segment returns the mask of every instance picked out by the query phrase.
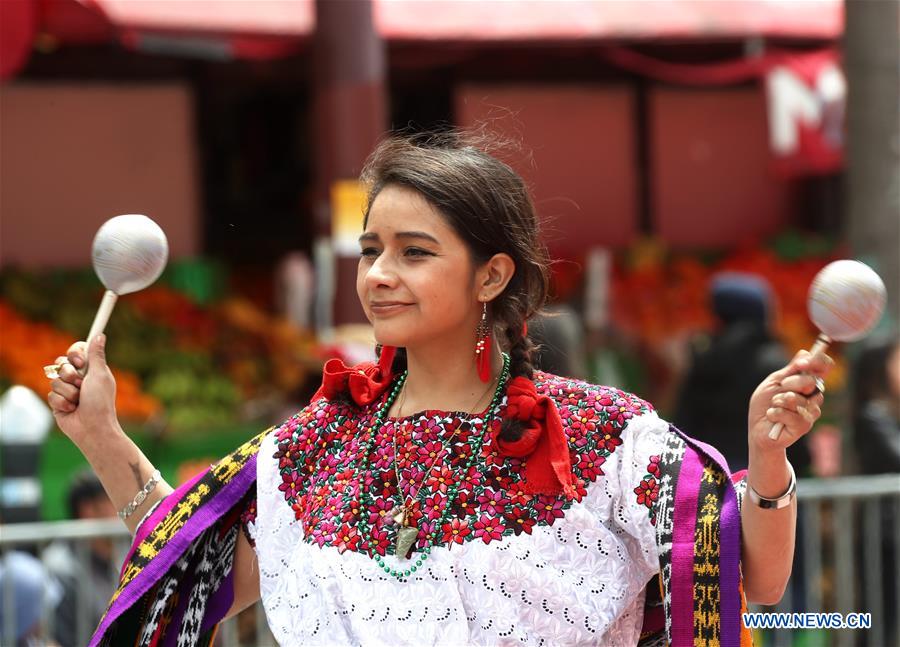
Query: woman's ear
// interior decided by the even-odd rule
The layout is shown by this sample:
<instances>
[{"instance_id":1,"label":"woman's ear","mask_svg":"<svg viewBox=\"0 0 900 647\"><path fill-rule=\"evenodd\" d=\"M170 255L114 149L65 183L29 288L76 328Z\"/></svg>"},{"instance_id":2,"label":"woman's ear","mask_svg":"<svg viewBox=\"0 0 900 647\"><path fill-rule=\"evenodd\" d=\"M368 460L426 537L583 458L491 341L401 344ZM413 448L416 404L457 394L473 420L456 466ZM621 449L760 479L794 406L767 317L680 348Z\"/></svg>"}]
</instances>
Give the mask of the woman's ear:
<instances>
[{"instance_id":1,"label":"woman's ear","mask_svg":"<svg viewBox=\"0 0 900 647\"><path fill-rule=\"evenodd\" d=\"M493 256L480 267L476 276L477 298L482 301L489 301L494 299L502 293L515 273L515 262L507 253L498 253Z\"/></svg>"}]
</instances>

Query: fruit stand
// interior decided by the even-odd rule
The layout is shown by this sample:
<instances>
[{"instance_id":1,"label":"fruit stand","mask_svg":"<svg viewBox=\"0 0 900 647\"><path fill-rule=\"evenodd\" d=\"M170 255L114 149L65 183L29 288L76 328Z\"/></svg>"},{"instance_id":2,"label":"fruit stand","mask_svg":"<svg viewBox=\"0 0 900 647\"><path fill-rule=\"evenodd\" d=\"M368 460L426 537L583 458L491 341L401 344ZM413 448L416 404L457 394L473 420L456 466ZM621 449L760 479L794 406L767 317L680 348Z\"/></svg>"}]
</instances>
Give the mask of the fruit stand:
<instances>
[{"instance_id":1,"label":"fruit stand","mask_svg":"<svg viewBox=\"0 0 900 647\"><path fill-rule=\"evenodd\" d=\"M178 472L198 459L213 461L309 397L325 356L314 335L264 311L245 298L231 295L202 300L178 283L183 270L176 262L157 285L121 299L108 325L108 361L117 380L117 411L124 427L169 479L177 482L191 475ZM87 332L103 292L91 270L34 272L6 269L0 276L0 327L3 331L3 343L0 347L0 393L13 384L25 385L43 397L48 387L42 368ZM45 518L60 518L65 483L73 472L87 465L76 449L59 432L52 434L44 449L42 473Z\"/></svg>"},{"instance_id":2,"label":"fruit stand","mask_svg":"<svg viewBox=\"0 0 900 647\"><path fill-rule=\"evenodd\" d=\"M223 273L212 264L174 262L155 286L122 298L108 325L108 360L117 378L117 408L125 428L168 478L177 483L306 402L316 386L323 361L335 349L323 347L313 335L266 311L245 296L227 293ZM625 386L665 406L665 393L659 387L652 363L665 355L672 342L711 331L714 324L708 301L709 280L720 271L752 272L769 280L777 299L775 329L788 349L808 348L816 334L806 316L806 293L813 276L837 255L830 241L787 232L769 243L715 254L673 252L655 241L642 241L616 254L610 281L610 326L615 332L611 343L624 362L636 368ZM0 393L13 384L23 384L43 396L48 385L41 369L89 329L102 290L91 270L35 272L5 269L0 275L0 324L4 337L0 352ZM57 431L45 445L42 473L45 517L52 519L62 516L63 489L71 473L86 465L76 449ZM840 360L829 381L831 389L843 386L844 372Z\"/></svg>"}]
</instances>

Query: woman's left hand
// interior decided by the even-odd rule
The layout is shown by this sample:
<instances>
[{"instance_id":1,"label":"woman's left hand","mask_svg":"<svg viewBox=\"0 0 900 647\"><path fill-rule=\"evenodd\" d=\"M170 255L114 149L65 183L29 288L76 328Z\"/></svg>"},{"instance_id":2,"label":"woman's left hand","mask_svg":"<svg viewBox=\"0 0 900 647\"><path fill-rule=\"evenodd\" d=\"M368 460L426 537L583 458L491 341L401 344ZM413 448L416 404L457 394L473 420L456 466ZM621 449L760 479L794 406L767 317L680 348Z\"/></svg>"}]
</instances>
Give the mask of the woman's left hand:
<instances>
[{"instance_id":1,"label":"woman's left hand","mask_svg":"<svg viewBox=\"0 0 900 647\"><path fill-rule=\"evenodd\" d=\"M809 351L803 350L798 352L786 367L769 375L756 389L750 400L748 423L750 449L752 453L767 453L778 450L782 451L808 433L821 414L821 407L824 401L823 393L818 390L816 378L823 380L835 362L825 354L810 355ZM769 439L769 433L776 422L784 425L780 437L776 440Z\"/></svg>"}]
</instances>

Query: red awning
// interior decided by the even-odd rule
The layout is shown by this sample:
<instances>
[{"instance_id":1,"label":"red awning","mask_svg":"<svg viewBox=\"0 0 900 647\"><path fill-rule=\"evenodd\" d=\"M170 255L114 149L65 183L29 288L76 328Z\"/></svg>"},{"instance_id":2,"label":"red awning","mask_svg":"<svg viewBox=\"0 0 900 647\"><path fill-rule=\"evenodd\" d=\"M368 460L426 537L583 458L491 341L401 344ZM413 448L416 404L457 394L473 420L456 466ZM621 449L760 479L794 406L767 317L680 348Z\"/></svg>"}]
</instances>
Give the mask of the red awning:
<instances>
[{"instance_id":1,"label":"red awning","mask_svg":"<svg viewBox=\"0 0 900 647\"><path fill-rule=\"evenodd\" d=\"M101 12L113 23L123 28L161 31L218 34L304 36L311 33L315 24L314 2L310 0L77 0L84 5L93 7Z\"/></svg>"},{"instance_id":2,"label":"red awning","mask_svg":"<svg viewBox=\"0 0 900 647\"><path fill-rule=\"evenodd\" d=\"M672 38L778 36L832 39L841 35L843 24L843 0L529 0L522 2L503 0L374 0L376 25L386 39L487 41L494 40L639 38ZM315 17L313 0L77 0L102 12L112 23L128 29L201 33L307 36L314 29Z\"/></svg>"},{"instance_id":3,"label":"red awning","mask_svg":"<svg viewBox=\"0 0 900 647\"><path fill-rule=\"evenodd\" d=\"M843 0L528 0L524 2L494 0L374 0L376 28L388 41L494 42L552 40L619 40L734 38L769 36L835 40L843 31ZM24 63L35 34L42 33L62 43L85 43L118 40L133 49L215 58L276 58L297 51L315 28L315 4L313 0L2 0L2 40L0 78L10 78Z\"/></svg>"},{"instance_id":4,"label":"red awning","mask_svg":"<svg viewBox=\"0 0 900 647\"><path fill-rule=\"evenodd\" d=\"M12 76L25 65L29 57L38 27L38 12L33 0L9 0L5 2L0 2L0 79L5 79Z\"/></svg>"},{"instance_id":5,"label":"red awning","mask_svg":"<svg viewBox=\"0 0 900 647\"><path fill-rule=\"evenodd\" d=\"M426 40L497 41L547 39L573 39L740 38L754 36L782 36L822 39L837 39L843 31L843 0L528 0L524 2L497 0L468 1L450 0L375 0L376 19L380 33L387 39Z\"/></svg>"},{"instance_id":6,"label":"red awning","mask_svg":"<svg viewBox=\"0 0 900 647\"><path fill-rule=\"evenodd\" d=\"M315 28L314 0L49 0L55 3L77 3L92 10L101 19L114 27L118 38L124 45L135 50L220 59L238 58L255 59L279 58L295 52Z\"/></svg>"}]
</instances>

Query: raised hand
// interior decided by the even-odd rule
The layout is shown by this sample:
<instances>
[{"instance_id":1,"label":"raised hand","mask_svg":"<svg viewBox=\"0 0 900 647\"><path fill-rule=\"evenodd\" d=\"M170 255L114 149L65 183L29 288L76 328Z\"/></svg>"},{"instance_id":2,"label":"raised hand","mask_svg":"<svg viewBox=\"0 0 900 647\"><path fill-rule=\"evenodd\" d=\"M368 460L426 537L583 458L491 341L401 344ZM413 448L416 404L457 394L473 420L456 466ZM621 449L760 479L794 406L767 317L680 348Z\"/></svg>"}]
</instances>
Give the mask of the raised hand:
<instances>
[{"instance_id":1,"label":"raised hand","mask_svg":"<svg viewBox=\"0 0 900 647\"><path fill-rule=\"evenodd\" d=\"M819 387L835 362L825 354L811 355L807 350L800 350L786 367L773 373L762 382L751 397L748 416L749 441L751 452L755 449L764 453L776 450L783 450L807 434L821 415L821 407L824 401L823 391ZM771 429L775 423L783 423L783 432L776 441L768 437Z\"/></svg>"},{"instance_id":2,"label":"raised hand","mask_svg":"<svg viewBox=\"0 0 900 647\"><path fill-rule=\"evenodd\" d=\"M48 394L48 402L59 427L73 442L79 445L87 434L118 427L115 406L116 385L113 375L106 363L105 349L106 335L98 335L90 346L88 358L86 342L77 342L68 349L66 356L59 356L56 361L60 366L57 372L58 377L51 381L51 390ZM86 364L86 358L90 367L84 378L79 372Z\"/></svg>"}]
</instances>

